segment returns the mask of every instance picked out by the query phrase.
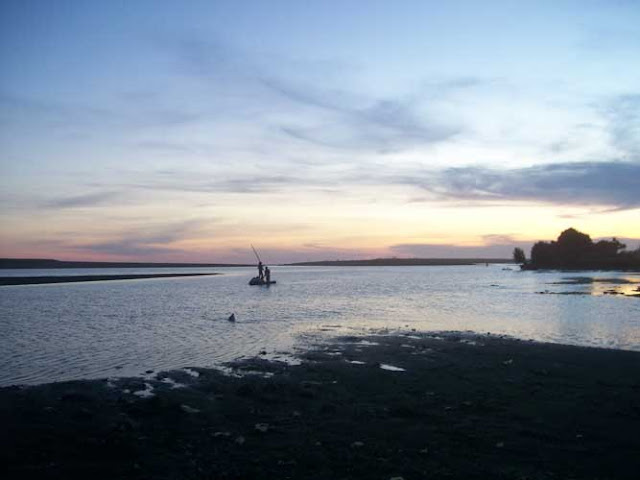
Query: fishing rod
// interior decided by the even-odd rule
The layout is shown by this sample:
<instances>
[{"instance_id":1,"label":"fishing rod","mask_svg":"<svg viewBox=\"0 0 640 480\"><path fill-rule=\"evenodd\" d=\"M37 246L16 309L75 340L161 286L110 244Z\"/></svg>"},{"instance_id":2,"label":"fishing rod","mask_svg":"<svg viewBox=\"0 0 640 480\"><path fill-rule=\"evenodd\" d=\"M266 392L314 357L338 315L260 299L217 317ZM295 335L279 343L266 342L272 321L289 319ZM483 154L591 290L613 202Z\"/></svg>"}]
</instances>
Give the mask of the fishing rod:
<instances>
[{"instance_id":1,"label":"fishing rod","mask_svg":"<svg viewBox=\"0 0 640 480\"><path fill-rule=\"evenodd\" d=\"M260 258L255 248L254 248L252 244L251 243L251 247L259 262L262 263Z\"/></svg>"}]
</instances>

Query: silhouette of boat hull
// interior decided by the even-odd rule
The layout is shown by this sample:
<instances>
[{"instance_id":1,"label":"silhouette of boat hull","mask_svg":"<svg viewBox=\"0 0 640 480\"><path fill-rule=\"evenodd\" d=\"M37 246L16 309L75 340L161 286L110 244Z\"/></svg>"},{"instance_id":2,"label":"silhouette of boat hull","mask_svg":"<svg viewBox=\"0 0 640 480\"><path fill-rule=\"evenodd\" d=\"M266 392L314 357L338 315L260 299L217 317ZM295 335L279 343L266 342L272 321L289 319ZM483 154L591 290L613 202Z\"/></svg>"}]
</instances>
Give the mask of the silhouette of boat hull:
<instances>
[{"instance_id":1,"label":"silhouette of boat hull","mask_svg":"<svg viewBox=\"0 0 640 480\"><path fill-rule=\"evenodd\" d=\"M276 282L274 279L269 282L262 280L258 277L254 277L250 280L249 285L253 286L257 286L275 284Z\"/></svg>"}]
</instances>

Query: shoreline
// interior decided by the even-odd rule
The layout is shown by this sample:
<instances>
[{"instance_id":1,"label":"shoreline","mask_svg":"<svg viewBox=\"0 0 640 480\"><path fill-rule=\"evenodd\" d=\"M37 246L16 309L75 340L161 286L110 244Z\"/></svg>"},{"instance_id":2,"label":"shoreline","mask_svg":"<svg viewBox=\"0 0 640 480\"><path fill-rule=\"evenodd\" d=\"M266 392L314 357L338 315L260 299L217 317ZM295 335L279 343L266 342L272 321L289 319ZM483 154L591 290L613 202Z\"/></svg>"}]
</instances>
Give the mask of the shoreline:
<instances>
[{"instance_id":1,"label":"shoreline","mask_svg":"<svg viewBox=\"0 0 640 480\"><path fill-rule=\"evenodd\" d=\"M164 273L162 274L129 274L97 275L43 276L13 277L0 277L0 286L27 285L67 283L102 281L144 279L186 277L221 275L218 273Z\"/></svg>"},{"instance_id":2,"label":"shoreline","mask_svg":"<svg viewBox=\"0 0 640 480\"><path fill-rule=\"evenodd\" d=\"M146 377L79 381L0 389L0 420L5 426L1 460L11 479L33 473L43 477L90 476L97 478L423 478L635 478L640 464L636 454L640 449L640 352L530 342L490 335L409 332L405 334L339 337L299 353L300 365L255 358L232 362L226 370L198 368L156 373Z\"/></svg>"},{"instance_id":3,"label":"shoreline","mask_svg":"<svg viewBox=\"0 0 640 480\"><path fill-rule=\"evenodd\" d=\"M515 265L512 260L503 258L379 258L377 259L355 260L329 260L289 263L282 266L319 266L323 267L330 266L346 267L353 266L457 266L467 266L497 264L511 264Z\"/></svg>"}]
</instances>

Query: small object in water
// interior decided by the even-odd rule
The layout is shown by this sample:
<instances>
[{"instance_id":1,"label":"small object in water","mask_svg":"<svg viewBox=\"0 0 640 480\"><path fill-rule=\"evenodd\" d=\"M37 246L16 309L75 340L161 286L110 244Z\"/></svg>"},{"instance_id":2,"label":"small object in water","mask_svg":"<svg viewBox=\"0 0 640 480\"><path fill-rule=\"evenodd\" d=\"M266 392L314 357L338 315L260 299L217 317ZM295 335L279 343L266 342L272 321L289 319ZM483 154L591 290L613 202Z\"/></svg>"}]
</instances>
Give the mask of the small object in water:
<instances>
[{"instance_id":1,"label":"small object in water","mask_svg":"<svg viewBox=\"0 0 640 480\"><path fill-rule=\"evenodd\" d=\"M181 410L187 413L192 414L199 413L200 411L199 409L191 407L191 406L184 404L181 405Z\"/></svg>"},{"instance_id":2,"label":"small object in water","mask_svg":"<svg viewBox=\"0 0 640 480\"><path fill-rule=\"evenodd\" d=\"M233 322L237 321L236 320L235 313L233 313L228 317L228 321Z\"/></svg>"},{"instance_id":3,"label":"small object in water","mask_svg":"<svg viewBox=\"0 0 640 480\"><path fill-rule=\"evenodd\" d=\"M379 368L383 369L384 370L396 372L401 372L405 371L405 369L400 367L392 366L394 365L384 364L379 364Z\"/></svg>"},{"instance_id":4,"label":"small object in water","mask_svg":"<svg viewBox=\"0 0 640 480\"><path fill-rule=\"evenodd\" d=\"M268 286L273 284L277 284L275 280L271 280L267 281L264 279L259 278L261 277L254 277L250 280L249 285L256 286L254 285L263 286L261 285Z\"/></svg>"},{"instance_id":5,"label":"small object in water","mask_svg":"<svg viewBox=\"0 0 640 480\"><path fill-rule=\"evenodd\" d=\"M260 432L265 433L269 430L269 425L265 423L259 423L255 424L255 429Z\"/></svg>"}]
</instances>

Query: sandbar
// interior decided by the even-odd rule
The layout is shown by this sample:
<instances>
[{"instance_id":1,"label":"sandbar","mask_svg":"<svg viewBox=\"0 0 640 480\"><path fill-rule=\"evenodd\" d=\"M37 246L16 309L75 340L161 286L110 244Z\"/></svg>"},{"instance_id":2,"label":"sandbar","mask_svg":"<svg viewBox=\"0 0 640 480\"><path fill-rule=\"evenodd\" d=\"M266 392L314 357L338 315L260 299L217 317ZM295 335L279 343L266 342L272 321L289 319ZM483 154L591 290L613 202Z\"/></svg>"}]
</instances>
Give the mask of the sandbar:
<instances>
[{"instance_id":1,"label":"sandbar","mask_svg":"<svg viewBox=\"0 0 640 480\"><path fill-rule=\"evenodd\" d=\"M0 277L0 286L17 285L49 284L56 283L86 282L99 281L123 280L144 279L181 277L208 276L217 275L217 273L166 273L162 274L130 274L98 275L43 276L13 277Z\"/></svg>"}]
</instances>

